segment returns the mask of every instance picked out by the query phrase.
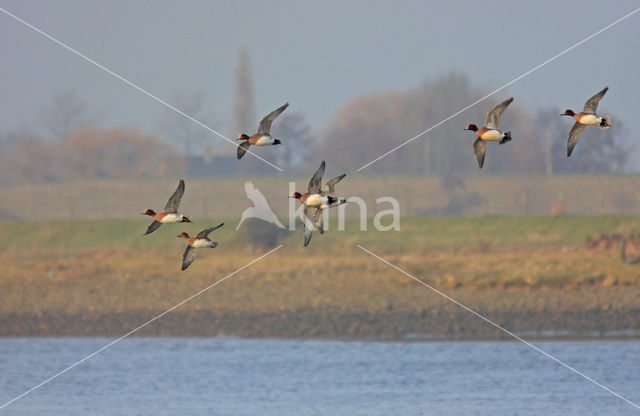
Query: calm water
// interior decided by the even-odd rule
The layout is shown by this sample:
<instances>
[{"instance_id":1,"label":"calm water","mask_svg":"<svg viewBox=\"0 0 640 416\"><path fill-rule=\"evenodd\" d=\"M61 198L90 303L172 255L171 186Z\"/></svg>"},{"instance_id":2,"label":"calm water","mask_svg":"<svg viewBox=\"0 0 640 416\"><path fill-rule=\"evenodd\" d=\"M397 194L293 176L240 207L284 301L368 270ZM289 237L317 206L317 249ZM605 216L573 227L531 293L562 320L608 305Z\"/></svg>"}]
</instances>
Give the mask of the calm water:
<instances>
[{"instance_id":1,"label":"calm water","mask_svg":"<svg viewBox=\"0 0 640 416\"><path fill-rule=\"evenodd\" d=\"M640 411L522 344L479 342L457 343L399 343L181 338L131 338L117 344L0 411L0 415L344 415L592 415L639 415ZM101 338L42 338L0 339L0 404L4 403L109 342ZM640 342L541 342L536 345L633 401L640 402Z\"/></svg>"}]
</instances>

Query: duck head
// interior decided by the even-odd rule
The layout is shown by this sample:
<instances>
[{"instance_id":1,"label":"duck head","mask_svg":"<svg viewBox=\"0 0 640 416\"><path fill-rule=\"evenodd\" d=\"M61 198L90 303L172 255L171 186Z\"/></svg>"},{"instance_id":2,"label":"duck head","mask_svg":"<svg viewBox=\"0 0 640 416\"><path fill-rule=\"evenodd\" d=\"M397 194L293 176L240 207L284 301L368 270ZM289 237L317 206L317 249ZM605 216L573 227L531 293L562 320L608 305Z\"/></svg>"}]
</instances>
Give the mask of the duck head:
<instances>
[{"instance_id":1,"label":"duck head","mask_svg":"<svg viewBox=\"0 0 640 416\"><path fill-rule=\"evenodd\" d=\"M152 217L156 215L155 211L154 211L151 209L147 209L141 214L143 215L147 215L152 216Z\"/></svg>"},{"instance_id":2,"label":"duck head","mask_svg":"<svg viewBox=\"0 0 640 416\"><path fill-rule=\"evenodd\" d=\"M185 232L180 233L177 237L182 237L180 238L188 239L190 238L188 234Z\"/></svg>"},{"instance_id":3,"label":"duck head","mask_svg":"<svg viewBox=\"0 0 640 416\"><path fill-rule=\"evenodd\" d=\"M568 109L564 111L565 112L560 115L562 116L574 116L575 114L572 110Z\"/></svg>"},{"instance_id":4,"label":"duck head","mask_svg":"<svg viewBox=\"0 0 640 416\"><path fill-rule=\"evenodd\" d=\"M299 199L302 195L298 192L293 192L293 193L289 195L289 198Z\"/></svg>"},{"instance_id":5,"label":"duck head","mask_svg":"<svg viewBox=\"0 0 640 416\"><path fill-rule=\"evenodd\" d=\"M474 124L469 124L463 129L466 130L474 131L474 132L478 130L477 126Z\"/></svg>"},{"instance_id":6,"label":"duck head","mask_svg":"<svg viewBox=\"0 0 640 416\"><path fill-rule=\"evenodd\" d=\"M248 140L250 138L247 134L241 133L243 134L239 134L237 139L235 140Z\"/></svg>"}]
</instances>

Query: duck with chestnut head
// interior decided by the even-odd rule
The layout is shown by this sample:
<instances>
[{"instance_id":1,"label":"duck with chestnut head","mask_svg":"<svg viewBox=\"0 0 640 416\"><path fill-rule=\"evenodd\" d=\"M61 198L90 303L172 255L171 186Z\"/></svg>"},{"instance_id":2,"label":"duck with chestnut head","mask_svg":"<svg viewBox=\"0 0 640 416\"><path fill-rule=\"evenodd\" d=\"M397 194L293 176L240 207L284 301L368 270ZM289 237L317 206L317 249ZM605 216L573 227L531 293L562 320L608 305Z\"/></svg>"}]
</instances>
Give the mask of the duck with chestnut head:
<instances>
[{"instance_id":1,"label":"duck with chestnut head","mask_svg":"<svg viewBox=\"0 0 640 416\"><path fill-rule=\"evenodd\" d=\"M565 110L560 116L569 116L573 118L575 122L569 134L567 145L567 157L570 157L584 129L589 125L596 125L601 129L608 129L611 125L611 120L609 116L598 116L596 112L599 102L608 91L608 87L606 87L586 101L583 111L576 114L573 110L569 109Z\"/></svg>"},{"instance_id":2,"label":"duck with chestnut head","mask_svg":"<svg viewBox=\"0 0 640 416\"><path fill-rule=\"evenodd\" d=\"M328 208L337 206L348 202L346 198L340 198L335 195L335 185L344 178L346 174L339 175L322 185L322 179L325 168L325 161L322 161L321 165L310 180L306 193L293 192L289 197L297 200L304 206L303 213L304 247L308 245L312 236L313 231L316 230L322 234L324 231L323 226L322 211Z\"/></svg>"},{"instance_id":3,"label":"duck with chestnut head","mask_svg":"<svg viewBox=\"0 0 640 416\"><path fill-rule=\"evenodd\" d=\"M187 241L187 247L184 253L183 253L181 270L183 271L190 266L195 259L200 248L215 248L219 245L218 242L213 241L208 238L208 235L215 230L223 226L224 222L219 225L207 228L199 232L195 237L191 237L185 232L183 232L177 236L183 238Z\"/></svg>"},{"instance_id":4,"label":"duck with chestnut head","mask_svg":"<svg viewBox=\"0 0 640 416\"><path fill-rule=\"evenodd\" d=\"M511 131L503 132L498 128L499 120L501 115L513 100L513 96L492 108L487 114L485 124L482 128L478 128L475 124L468 124L465 128L465 130L473 131L477 137L473 143L474 153L478 164L481 169L483 167L486 153L486 143L489 141L497 141L500 145L512 140Z\"/></svg>"},{"instance_id":5,"label":"duck with chestnut head","mask_svg":"<svg viewBox=\"0 0 640 416\"><path fill-rule=\"evenodd\" d=\"M243 133L238 135L237 140L243 140L243 143L240 144L237 149L237 159L241 159L251 145L257 146L278 145L282 144L280 140L272 137L270 133L271 124L288 106L290 104L286 103L270 113L260 121L257 132L251 136Z\"/></svg>"},{"instance_id":6,"label":"duck with chestnut head","mask_svg":"<svg viewBox=\"0 0 640 416\"><path fill-rule=\"evenodd\" d=\"M147 209L141 214L151 216L154 220L147 229L144 235L150 234L157 229L163 224L171 224L185 222L193 222L187 217L178 213L178 208L185 189L185 182L181 179L177 188L169 199L163 211L157 213L151 209Z\"/></svg>"}]
</instances>

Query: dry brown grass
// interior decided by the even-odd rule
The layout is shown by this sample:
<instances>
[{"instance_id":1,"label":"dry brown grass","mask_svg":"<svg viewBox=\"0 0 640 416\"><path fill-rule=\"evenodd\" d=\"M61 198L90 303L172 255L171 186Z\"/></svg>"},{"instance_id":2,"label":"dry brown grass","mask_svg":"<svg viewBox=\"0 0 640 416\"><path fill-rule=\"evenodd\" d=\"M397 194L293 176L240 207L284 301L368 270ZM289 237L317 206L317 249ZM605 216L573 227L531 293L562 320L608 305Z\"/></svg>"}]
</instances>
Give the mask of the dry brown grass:
<instances>
[{"instance_id":1,"label":"dry brown grass","mask_svg":"<svg viewBox=\"0 0 640 416\"><path fill-rule=\"evenodd\" d=\"M416 331L463 331L467 317L459 308L354 246L359 243L432 286L489 315L525 329L551 329L575 323L582 329L617 329L639 326L637 307L640 296L640 266L623 264L617 247L609 250L591 249L585 243L585 237L607 232L629 233L640 225L635 217L576 217L572 218L451 218L403 219L401 233L330 231L314 238L310 247L302 249L300 230L283 240L285 247L179 308L154 334L211 334L228 333L251 336L371 336L377 333L407 334ZM139 235L147 222L113 220L39 223L0 223L0 263L4 266L0 280L0 322L5 334L88 333L120 333L163 311L240 268L261 254L237 239L232 223L214 236L222 245L214 250L204 250L186 272L178 271L184 242L177 238L175 229L167 226L144 238ZM103 323L118 316L117 322Z\"/></svg>"},{"instance_id":2,"label":"dry brown grass","mask_svg":"<svg viewBox=\"0 0 640 416\"><path fill-rule=\"evenodd\" d=\"M506 177L486 176L480 175L464 179L465 189L458 197L473 194L483 200L472 204L466 204L455 211L467 215L549 215L554 205L562 198L563 215L640 214L640 175L604 176L566 176ZM162 208L177 184L177 180L116 181L88 181L53 184L14 186L0 186L3 197L0 203L0 213L4 218L34 221L70 218L80 219L135 218L147 207ZM349 175L340 185L340 192L346 196L359 196L367 202L370 217L378 210L389 206L377 207L375 200L382 196L393 196L401 202L402 215L409 216L439 213L447 209L452 194L442 187L442 179L433 177L369 177L361 175ZM198 217L235 218L250 205L244 194L243 180L239 178L209 179L186 179L187 188L181 208L188 214ZM289 201L286 197L289 193L288 182L295 179L298 190L306 188L309 179L274 176L255 180L255 184L266 196L277 214L286 215ZM355 216L357 210L350 208L348 212ZM328 170L327 176L339 173Z\"/></svg>"}]
</instances>

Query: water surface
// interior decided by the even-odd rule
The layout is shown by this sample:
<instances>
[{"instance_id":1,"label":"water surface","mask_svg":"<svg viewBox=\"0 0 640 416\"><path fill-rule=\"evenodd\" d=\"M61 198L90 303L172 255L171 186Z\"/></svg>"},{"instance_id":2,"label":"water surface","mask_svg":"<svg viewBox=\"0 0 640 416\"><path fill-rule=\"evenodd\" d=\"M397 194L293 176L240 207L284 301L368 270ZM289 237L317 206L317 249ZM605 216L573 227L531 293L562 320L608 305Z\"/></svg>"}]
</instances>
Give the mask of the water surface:
<instances>
[{"instance_id":1,"label":"water surface","mask_svg":"<svg viewBox=\"0 0 640 416\"><path fill-rule=\"evenodd\" d=\"M120 342L0 411L0 415L300 415L574 415L597 414L638 415L639 410L521 343L509 342L360 342L199 338L130 338ZM0 404L6 402L111 341L105 338L0 338ZM640 402L640 342L593 341L589 342L540 342L536 345L634 402Z\"/></svg>"}]
</instances>

